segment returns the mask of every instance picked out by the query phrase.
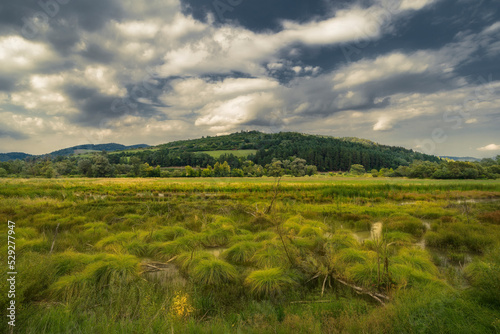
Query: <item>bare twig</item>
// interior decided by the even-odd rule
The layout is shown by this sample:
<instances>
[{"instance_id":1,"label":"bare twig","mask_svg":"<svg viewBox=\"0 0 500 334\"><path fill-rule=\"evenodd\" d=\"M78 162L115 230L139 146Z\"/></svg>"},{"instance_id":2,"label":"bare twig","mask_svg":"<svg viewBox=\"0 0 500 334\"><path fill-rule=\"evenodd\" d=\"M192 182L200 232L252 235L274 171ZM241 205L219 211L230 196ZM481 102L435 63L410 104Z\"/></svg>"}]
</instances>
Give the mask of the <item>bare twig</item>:
<instances>
[{"instance_id":1,"label":"bare twig","mask_svg":"<svg viewBox=\"0 0 500 334\"><path fill-rule=\"evenodd\" d=\"M279 189L281 177L280 175L277 179L274 189L274 194L270 204L268 208L266 209L265 213L268 214L271 212L274 202L276 199L279 192Z\"/></svg>"},{"instance_id":2,"label":"bare twig","mask_svg":"<svg viewBox=\"0 0 500 334\"><path fill-rule=\"evenodd\" d=\"M58 231L60 224L59 222L56 227L54 235L53 240L49 254L50 254L54 251L53 250L56 240L56 236L57 238Z\"/></svg>"},{"instance_id":3,"label":"bare twig","mask_svg":"<svg viewBox=\"0 0 500 334\"><path fill-rule=\"evenodd\" d=\"M321 296L323 296L325 288L326 280L327 282L328 275L325 275L325 278L323 282Z\"/></svg>"}]
</instances>

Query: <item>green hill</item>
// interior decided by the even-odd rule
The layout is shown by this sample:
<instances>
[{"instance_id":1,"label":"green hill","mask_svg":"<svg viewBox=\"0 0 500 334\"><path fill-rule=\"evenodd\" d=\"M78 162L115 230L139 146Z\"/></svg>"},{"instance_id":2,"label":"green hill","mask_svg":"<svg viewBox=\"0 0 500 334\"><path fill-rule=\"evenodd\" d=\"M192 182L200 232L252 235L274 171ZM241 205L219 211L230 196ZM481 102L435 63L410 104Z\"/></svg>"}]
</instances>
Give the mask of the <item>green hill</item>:
<instances>
[{"instance_id":1,"label":"green hill","mask_svg":"<svg viewBox=\"0 0 500 334\"><path fill-rule=\"evenodd\" d=\"M435 156L427 155L404 148L381 145L371 141L352 137L344 138L339 138L291 132L286 132L270 134L256 131L249 131L220 136L209 136L196 139L176 141L157 146L154 151L150 149L126 154L126 156L136 155L151 164L163 166L197 165L204 166L215 158L225 159L229 162L238 158L245 157L257 164L264 165L270 163L274 158L283 160L294 156L306 160L308 164L316 165L319 171L348 170L352 164L362 164L366 169L395 168L401 165L408 165L415 160L423 160L435 162L439 162L440 158ZM112 155L121 155L119 151Z\"/></svg>"},{"instance_id":2,"label":"green hill","mask_svg":"<svg viewBox=\"0 0 500 334\"><path fill-rule=\"evenodd\" d=\"M11 152L9 153L0 153L0 162L3 162L11 160L23 160L26 158L31 156L32 155L20 152Z\"/></svg>"}]
</instances>

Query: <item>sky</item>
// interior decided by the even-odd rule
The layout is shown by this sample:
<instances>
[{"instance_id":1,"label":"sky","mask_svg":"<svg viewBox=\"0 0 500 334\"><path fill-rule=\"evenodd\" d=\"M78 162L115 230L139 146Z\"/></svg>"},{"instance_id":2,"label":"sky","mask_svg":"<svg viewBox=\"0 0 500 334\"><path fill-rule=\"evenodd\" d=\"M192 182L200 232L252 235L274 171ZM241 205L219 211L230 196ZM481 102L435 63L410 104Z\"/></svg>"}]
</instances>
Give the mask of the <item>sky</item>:
<instances>
[{"instance_id":1,"label":"sky","mask_svg":"<svg viewBox=\"0 0 500 334\"><path fill-rule=\"evenodd\" d=\"M492 157L500 153L500 0L360 0L356 1L300 0L18 0L0 3L0 152L24 152L38 155L74 145L110 143L154 145L181 139L192 139L249 130L268 132L292 131L341 137L358 137L389 145L401 146L429 154L455 156Z\"/></svg>"}]
</instances>

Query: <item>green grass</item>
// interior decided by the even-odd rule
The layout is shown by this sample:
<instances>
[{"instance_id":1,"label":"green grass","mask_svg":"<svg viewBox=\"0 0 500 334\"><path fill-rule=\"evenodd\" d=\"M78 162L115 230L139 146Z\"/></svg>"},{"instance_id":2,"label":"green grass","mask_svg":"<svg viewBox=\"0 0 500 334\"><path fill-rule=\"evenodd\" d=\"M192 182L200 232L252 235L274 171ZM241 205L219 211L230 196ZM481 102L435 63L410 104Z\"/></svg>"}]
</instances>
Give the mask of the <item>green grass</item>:
<instances>
[{"instance_id":1,"label":"green grass","mask_svg":"<svg viewBox=\"0 0 500 334\"><path fill-rule=\"evenodd\" d=\"M24 333L154 333L158 332L291 333L492 333L500 331L498 250L500 246L500 226L497 219L500 208L500 181L450 181L318 176L283 179L272 211L265 213L274 194L275 178L139 179L0 179L0 219L15 221L18 280L16 299L19 303L16 331ZM177 293L186 294L194 310L185 320L172 316L172 300ZM370 226L380 221L383 227L381 240L357 241L354 232L369 233ZM337 279L389 297L385 307L366 295L360 295ZM4 223L0 228L1 252L7 253L7 227ZM0 290L7 291L6 271L0 273ZM0 307L6 307L9 301L5 293L0 298ZM463 197L475 201L465 207Z\"/></svg>"},{"instance_id":2,"label":"green grass","mask_svg":"<svg viewBox=\"0 0 500 334\"><path fill-rule=\"evenodd\" d=\"M269 269L256 270L249 274L244 283L250 288L250 292L258 295L271 296L280 295L290 288L297 284L296 280L292 275L281 268L267 268Z\"/></svg>"}]
</instances>

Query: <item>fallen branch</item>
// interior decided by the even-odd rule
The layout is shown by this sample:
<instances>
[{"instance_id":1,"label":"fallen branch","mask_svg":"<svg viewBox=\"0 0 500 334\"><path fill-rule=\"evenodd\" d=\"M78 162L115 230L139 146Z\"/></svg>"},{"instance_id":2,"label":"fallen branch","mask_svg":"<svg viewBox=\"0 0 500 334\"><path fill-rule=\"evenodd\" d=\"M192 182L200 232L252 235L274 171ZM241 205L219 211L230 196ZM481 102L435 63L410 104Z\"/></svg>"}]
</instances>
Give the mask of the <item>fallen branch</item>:
<instances>
[{"instance_id":1,"label":"fallen branch","mask_svg":"<svg viewBox=\"0 0 500 334\"><path fill-rule=\"evenodd\" d=\"M146 270L143 272L152 272L163 271L169 264L169 263L177 258L177 255L166 262L165 263L159 262L155 262L143 263L141 264L142 266L151 268L153 270Z\"/></svg>"},{"instance_id":2,"label":"fallen branch","mask_svg":"<svg viewBox=\"0 0 500 334\"><path fill-rule=\"evenodd\" d=\"M296 301L289 303L292 304L303 304L320 303L328 303L335 302L335 300L316 300L314 301Z\"/></svg>"},{"instance_id":3,"label":"fallen branch","mask_svg":"<svg viewBox=\"0 0 500 334\"><path fill-rule=\"evenodd\" d=\"M148 267L154 269L152 270L146 270L143 272L155 272L164 270L153 265L149 264L145 263L147 264L142 264L142 266Z\"/></svg>"},{"instance_id":4,"label":"fallen branch","mask_svg":"<svg viewBox=\"0 0 500 334\"><path fill-rule=\"evenodd\" d=\"M382 300L382 299L389 300L391 299L389 297L379 293L370 292L363 288L349 283L342 280L342 279L335 277L332 275L333 278L338 282L353 289L357 294L362 294L367 295L371 297L383 305L385 305L385 304Z\"/></svg>"}]
</instances>

